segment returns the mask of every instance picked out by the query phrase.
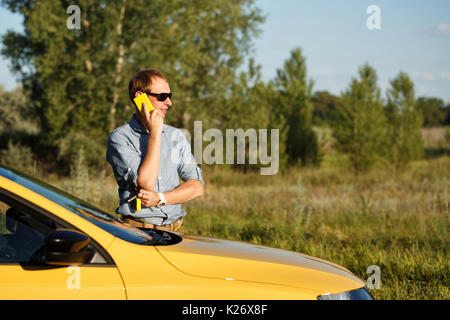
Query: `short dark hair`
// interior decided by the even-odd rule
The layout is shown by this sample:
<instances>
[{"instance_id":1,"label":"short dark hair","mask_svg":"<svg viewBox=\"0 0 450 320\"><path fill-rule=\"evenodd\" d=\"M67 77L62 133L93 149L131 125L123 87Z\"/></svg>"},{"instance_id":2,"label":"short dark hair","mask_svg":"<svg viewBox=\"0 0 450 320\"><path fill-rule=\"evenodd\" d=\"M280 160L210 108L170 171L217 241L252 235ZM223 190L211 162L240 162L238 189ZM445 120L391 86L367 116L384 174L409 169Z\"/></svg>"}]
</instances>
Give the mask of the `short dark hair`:
<instances>
[{"instance_id":1,"label":"short dark hair","mask_svg":"<svg viewBox=\"0 0 450 320\"><path fill-rule=\"evenodd\" d=\"M167 78L160 72L154 69L145 69L140 71L132 77L129 83L128 87L130 100L134 103L133 99L135 98L135 93L138 91L146 92L150 92L151 88L152 80L156 78L162 79L168 82Z\"/></svg>"}]
</instances>

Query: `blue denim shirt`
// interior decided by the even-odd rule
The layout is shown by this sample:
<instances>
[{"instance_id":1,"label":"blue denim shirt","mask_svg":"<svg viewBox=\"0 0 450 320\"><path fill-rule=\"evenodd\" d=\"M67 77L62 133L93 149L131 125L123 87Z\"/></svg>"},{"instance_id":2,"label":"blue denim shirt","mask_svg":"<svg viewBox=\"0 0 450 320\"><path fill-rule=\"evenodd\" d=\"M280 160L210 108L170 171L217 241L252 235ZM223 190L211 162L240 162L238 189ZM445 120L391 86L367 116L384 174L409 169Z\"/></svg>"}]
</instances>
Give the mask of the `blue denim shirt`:
<instances>
[{"instance_id":1,"label":"blue denim shirt","mask_svg":"<svg viewBox=\"0 0 450 320\"><path fill-rule=\"evenodd\" d=\"M169 224L186 215L180 204L167 205L161 209L156 207L142 207L140 212L136 212L136 201L126 202L137 187L137 178L139 168L146 155L148 141L150 136L133 115L129 122L115 129L108 138L106 159L111 165L118 185L119 199L119 206L116 210L117 213L132 216L153 224ZM200 169L196 163L191 151L190 145L182 131L171 126L164 124L161 137L160 164L158 176L154 188L154 192L166 192L177 188L180 184L180 178L184 181L195 179L200 181L204 184Z\"/></svg>"}]
</instances>

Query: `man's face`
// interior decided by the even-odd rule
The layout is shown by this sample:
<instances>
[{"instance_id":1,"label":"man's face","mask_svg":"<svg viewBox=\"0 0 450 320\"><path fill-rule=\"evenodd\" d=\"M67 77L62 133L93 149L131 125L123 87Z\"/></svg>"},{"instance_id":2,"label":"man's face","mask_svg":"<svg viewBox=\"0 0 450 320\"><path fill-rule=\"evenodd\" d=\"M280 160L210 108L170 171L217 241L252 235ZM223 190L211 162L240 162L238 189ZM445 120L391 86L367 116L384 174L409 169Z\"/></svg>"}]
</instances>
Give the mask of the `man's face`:
<instances>
[{"instance_id":1,"label":"man's face","mask_svg":"<svg viewBox=\"0 0 450 320\"><path fill-rule=\"evenodd\" d=\"M159 101L157 97L147 94L148 97L154 109L160 110L160 111L164 118L166 114L168 109L172 104L171 99L167 98L163 101ZM151 92L152 94L169 93L171 92L170 89L168 82L163 79L159 78L154 78L153 80L152 78Z\"/></svg>"}]
</instances>

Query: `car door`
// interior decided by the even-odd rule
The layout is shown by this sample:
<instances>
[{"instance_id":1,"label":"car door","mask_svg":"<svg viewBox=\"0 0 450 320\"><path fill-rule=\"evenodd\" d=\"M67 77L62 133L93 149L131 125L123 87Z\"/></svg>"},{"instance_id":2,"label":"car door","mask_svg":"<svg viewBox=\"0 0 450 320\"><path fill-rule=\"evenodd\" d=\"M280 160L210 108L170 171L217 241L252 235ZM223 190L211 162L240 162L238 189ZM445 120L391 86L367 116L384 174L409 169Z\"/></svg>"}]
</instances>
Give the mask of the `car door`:
<instances>
[{"instance_id":1,"label":"car door","mask_svg":"<svg viewBox=\"0 0 450 320\"><path fill-rule=\"evenodd\" d=\"M94 249L95 254L88 264L76 266L54 266L46 264L43 252L44 239L56 229L65 228L73 228L51 214L31 207L28 202L10 198L5 194L0 193L0 299L126 299L126 294L123 282L119 272L112 259L102 247L91 239L89 246Z\"/></svg>"}]
</instances>

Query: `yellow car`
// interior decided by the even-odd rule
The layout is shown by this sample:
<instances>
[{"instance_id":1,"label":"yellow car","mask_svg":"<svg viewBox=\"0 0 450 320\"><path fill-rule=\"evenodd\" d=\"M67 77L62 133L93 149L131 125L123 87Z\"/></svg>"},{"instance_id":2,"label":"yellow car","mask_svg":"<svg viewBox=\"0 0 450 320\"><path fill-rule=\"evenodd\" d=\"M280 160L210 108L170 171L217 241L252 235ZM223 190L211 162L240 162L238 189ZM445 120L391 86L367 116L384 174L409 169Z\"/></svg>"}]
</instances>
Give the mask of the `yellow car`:
<instances>
[{"instance_id":1,"label":"yellow car","mask_svg":"<svg viewBox=\"0 0 450 320\"><path fill-rule=\"evenodd\" d=\"M134 299L207 300L350 299L373 299L362 281L345 268L324 260L294 252L246 243L147 229L139 229L125 224L119 219L96 208L85 202L51 186L10 168L0 166L0 299Z\"/></svg>"}]
</instances>

